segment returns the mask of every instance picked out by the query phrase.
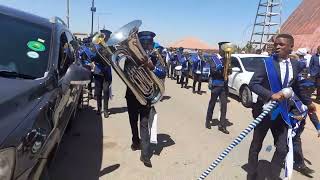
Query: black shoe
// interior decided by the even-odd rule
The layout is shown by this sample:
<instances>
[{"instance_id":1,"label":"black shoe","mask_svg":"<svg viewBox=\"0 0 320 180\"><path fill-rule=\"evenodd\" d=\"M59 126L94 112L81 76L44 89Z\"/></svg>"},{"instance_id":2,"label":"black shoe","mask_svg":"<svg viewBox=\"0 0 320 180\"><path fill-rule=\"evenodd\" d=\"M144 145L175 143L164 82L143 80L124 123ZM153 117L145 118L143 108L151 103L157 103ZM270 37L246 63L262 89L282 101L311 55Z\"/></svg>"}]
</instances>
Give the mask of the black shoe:
<instances>
[{"instance_id":1,"label":"black shoe","mask_svg":"<svg viewBox=\"0 0 320 180\"><path fill-rule=\"evenodd\" d=\"M223 127L221 126L217 129L226 134L229 134L229 131L225 128L227 127Z\"/></svg>"},{"instance_id":2,"label":"black shoe","mask_svg":"<svg viewBox=\"0 0 320 180\"><path fill-rule=\"evenodd\" d=\"M226 121L226 125L228 126L232 126L234 124L232 122L228 121Z\"/></svg>"},{"instance_id":3,"label":"black shoe","mask_svg":"<svg viewBox=\"0 0 320 180\"><path fill-rule=\"evenodd\" d=\"M132 144L131 147L132 151L141 150L140 144Z\"/></svg>"},{"instance_id":4,"label":"black shoe","mask_svg":"<svg viewBox=\"0 0 320 180\"><path fill-rule=\"evenodd\" d=\"M183 88L183 86L180 87Z\"/></svg>"},{"instance_id":5,"label":"black shoe","mask_svg":"<svg viewBox=\"0 0 320 180\"><path fill-rule=\"evenodd\" d=\"M198 91L197 94L202 95L202 92L200 91Z\"/></svg>"},{"instance_id":6,"label":"black shoe","mask_svg":"<svg viewBox=\"0 0 320 180\"><path fill-rule=\"evenodd\" d=\"M108 112L104 112L104 118L108 118L109 117L109 113Z\"/></svg>"},{"instance_id":7,"label":"black shoe","mask_svg":"<svg viewBox=\"0 0 320 180\"><path fill-rule=\"evenodd\" d=\"M211 126L208 121L207 123L206 121L205 126L207 129L211 129Z\"/></svg>"},{"instance_id":8,"label":"black shoe","mask_svg":"<svg viewBox=\"0 0 320 180\"><path fill-rule=\"evenodd\" d=\"M192 93L195 94L196 93L193 89Z\"/></svg>"},{"instance_id":9,"label":"black shoe","mask_svg":"<svg viewBox=\"0 0 320 180\"><path fill-rule=\"evenodd\" d=\"M247 180L257 180L257 174L255 173L253 174L247 174Z\"/></svg>"},{"instance_id":10,"label":"black shoe","mask_svg":"<svg viewBox=\"0 0 320 180\"><path fill-rule=\"evenodd\" d=\"M149 158L143 157L145 156L140 156L140 160L143 162L146 167L152 168L152 164Z\"/></svg>"},{"instance_id":11,"label":"black shoe","mask_svg":"<svg viewBox=\"0 0 320 180\"><path fill-rule=\"evenodd\" d=\"M295 166L294 169L304 175L309 176L311 176L309 175L315 173L315 171L306 166Z\"/></svg>"}]
</instances>

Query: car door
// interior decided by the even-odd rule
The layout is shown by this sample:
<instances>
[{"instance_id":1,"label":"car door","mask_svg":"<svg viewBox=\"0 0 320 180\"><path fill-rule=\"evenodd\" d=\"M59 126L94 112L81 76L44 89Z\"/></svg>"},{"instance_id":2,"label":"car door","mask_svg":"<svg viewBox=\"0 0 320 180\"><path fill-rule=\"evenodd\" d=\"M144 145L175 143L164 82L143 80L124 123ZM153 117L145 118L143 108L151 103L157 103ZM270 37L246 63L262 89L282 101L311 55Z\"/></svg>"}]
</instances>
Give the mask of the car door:
<instances>
[{"instance_id":1,"label":"car door","mask_svg":"<svg viewBox=\"0 0 320 180\"><path fill-rule=\"evenodd\" d=\"M240 70L240 72L236 72L232 71L232 73L228 76L229 80L228 82L229 90L232 94L236 94L238 95L239 90L237 86L238 86L237 81L237 80L242 72L243 72L242 68L238 59L239 58L233 57L231 57L231 68L236 67L238 67Z\"/></svg>"},{"instance_id":2,"label":"car door","mask_svg":"<svg viewBox=\"0 0 320 180\"><path fill-rule=\"evenodd\" d=\"M76 109L78 104L78 100L80 96L81 90L81 85L73 85L75 84L69 86L69 88L71 93L70 94L69 100L67 104L67 108L72 114ZM73 63L78 66L82 66L79 60L77 54L76 56L77 47L74 47L71 42L73 41L74 42L76 41L74 37L70 32L66 32L67 38L68 38L69 50L69 55L72 62ZM71 114L70 115L71 117Z\"/></svg>"},{"instance_id":3,"label":"car door","mask_svg":"<svg viewBox=\"0 0 320 180\"><path fill-rule=\"evenodd\" d=\"M54 127L59 128L57 129L61 130L59 134L60 134L61 137L63 135L63 131L68 121L71 114L72 113L69 105L71 100L71 91L70 86L69 84L65 82L65 76L68 68L73 62L73 60L70 55L70 49L69 47L70 45L65 31L63 31L60 36L59 45L59 54L57 72L58 70L58 86L59 90L58 94L60 101L56 105L53 120Z\"/></svg>"}]
</instances>

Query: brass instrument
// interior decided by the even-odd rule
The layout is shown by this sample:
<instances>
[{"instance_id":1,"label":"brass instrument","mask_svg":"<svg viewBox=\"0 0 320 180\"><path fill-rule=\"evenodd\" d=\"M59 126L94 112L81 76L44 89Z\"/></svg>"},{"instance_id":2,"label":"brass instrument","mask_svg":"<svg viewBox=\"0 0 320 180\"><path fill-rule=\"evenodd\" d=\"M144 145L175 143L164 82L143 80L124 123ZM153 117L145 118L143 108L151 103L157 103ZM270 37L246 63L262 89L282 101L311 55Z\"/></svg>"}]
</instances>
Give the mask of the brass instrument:
<instances>
[{"instance_id":1,"label":"brass instrument","mask_svg":"<svg viewBox=\"0 0 320 180\"><path fill-rule=\"evenodd\" d=\"M222 45L221 48L224 52L225 53L224 62L223 76L225 81L229 80L228 79L228 76L231 71L231 55L234 51L235 50L235 46L231 43L226 43Z\"/></svg>"},{"instance_id":2,"label":"brass instrument","mask_svg":"<svg viewBox=\"0 0 320 180\"><path fill-rule=\"evenodd\" d=\"M167 65L165 61L159 51L160 50L156 48L152 50L154 51L151 52L151 54L155 54L155 55L160 62L163 67L166 67Z\"/></svg>"},{"instance_id":3,"label":"brass instrument","mask_svg":"<svg viewBox=\"0 0 320 180\"><path fill-rule=\"evenodd\" d=\"M127 24L121 28L117 31L111 34L110 39L105 43L104 39L105 37L99 33L94 36L92 41L94 44L98 44L102 46L97 52L102 58L107 63L112 67L123 81L131 90L139 102L143 105L151 105L157 103L162 97L164 93L165 88L163 83L149 68L145 66L150 60L144 49L142 47L139 40L138 35L138 29L142 23L140 20L136 20ZM116 48L112 53L111 47Z\"/></svg>"}]
</instances>

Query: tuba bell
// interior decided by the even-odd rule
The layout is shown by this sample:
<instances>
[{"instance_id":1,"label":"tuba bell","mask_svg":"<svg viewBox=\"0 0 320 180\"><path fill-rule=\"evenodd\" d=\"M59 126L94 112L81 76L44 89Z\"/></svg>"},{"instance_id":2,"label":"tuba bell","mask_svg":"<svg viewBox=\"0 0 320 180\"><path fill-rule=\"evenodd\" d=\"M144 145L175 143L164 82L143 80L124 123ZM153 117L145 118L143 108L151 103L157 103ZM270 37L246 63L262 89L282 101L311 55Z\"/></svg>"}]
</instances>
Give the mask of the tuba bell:
<instances>
[{"instance_id":1,"label":"tuba bell","mask_svg":"<svg viewBox=\"0 0 320 180\"><path fill-rule=\"evenodd\" d=\"M225 81L229 80L228 79L228 75L230 74L231 70L231 55L234 51L235 50L235 46L231 43L226 43L222 45L221 48L224 52L225 57L224 58L224 63L223 76Z\"/></svg>"},{"instance_id":2,"label":"tuba bell","mask_svg":"<svg viewBox=\"0 0 320 180\"><path fill-rule=\"evenodd\" d=\"M138 100L140 104L145 105L151 105L157 103L162 97L164 93L165 88L163 83L149 68L145 66L150 60L144 49L142 47L139 40L138 35L138 30L142 23L140 20L136 20L127 24L121 28L117 31L111 34L109 39L105 44L105 37L100 33L96 34L93 38L92 43L100 45L101 49L97 49L97 53L108 65L109 63L123 81L130 89Z\"/></svg>"}]
</instances>

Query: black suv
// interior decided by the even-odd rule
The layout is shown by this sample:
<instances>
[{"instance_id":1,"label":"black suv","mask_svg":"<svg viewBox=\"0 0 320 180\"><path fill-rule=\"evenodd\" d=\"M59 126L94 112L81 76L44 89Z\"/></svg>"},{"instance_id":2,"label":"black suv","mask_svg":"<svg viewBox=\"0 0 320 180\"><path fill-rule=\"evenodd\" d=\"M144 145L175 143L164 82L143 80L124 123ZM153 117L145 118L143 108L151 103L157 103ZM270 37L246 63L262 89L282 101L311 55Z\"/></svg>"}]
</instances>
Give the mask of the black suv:
<instances>
[{"instance_id":1,"label":"black suv","mask_svg":"<svg viewBox=\"0 0 320 180\"><path fill-rule=\"evenodd\" d=\"M33 179L38 179L46 174L46 169L58 147L69 121L76 113L79 98L82 88L82 84L88 82L90 73L82 67L77 57L76 53L78 45L74 37L70 32L63 21L56 17L50 20L13 9L4 6L0 6L0 19L1 25L0 34L1 40L0 47L1 51L0 56L0 180L7 180L16 179L20 180Z\"/></svg>"}]
</instances>

